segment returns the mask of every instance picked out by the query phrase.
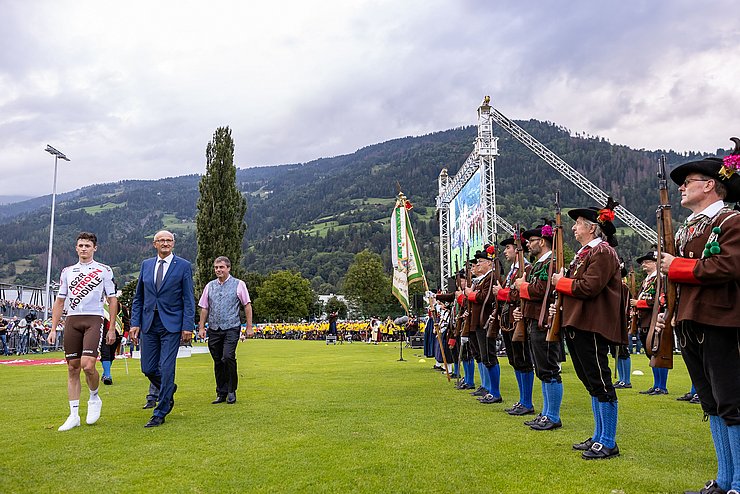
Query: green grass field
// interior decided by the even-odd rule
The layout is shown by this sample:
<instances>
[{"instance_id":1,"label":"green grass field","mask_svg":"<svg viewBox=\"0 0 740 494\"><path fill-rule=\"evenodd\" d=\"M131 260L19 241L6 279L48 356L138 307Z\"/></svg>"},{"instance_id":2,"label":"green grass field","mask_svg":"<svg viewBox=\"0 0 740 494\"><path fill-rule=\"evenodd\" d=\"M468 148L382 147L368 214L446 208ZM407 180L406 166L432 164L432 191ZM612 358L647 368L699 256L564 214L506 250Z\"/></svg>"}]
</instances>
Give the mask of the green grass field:
<instances>
[{"instance_id":1,"label":"green grass field","mask_svg":"<svg viewBox=\"0 0 740 494\"><path fill-rule=\"evenodd\" d=\"M136 361L129 361L129 375L120 359L113 366L114 386L100 387L104 404L102 418L93 426L84 425L87 395L84 386L81 408L83 426L64 433L56 431L68 414L65 366L0 366L4 431L0 464L0 493L99 491L106 494L120 492L266 492L469 493L674 493L700 486L715 475L716 465L707 422L703 422L699 406L674 400L691 386L679 356L669 378L670 395L652 397L636 393L652 384L646 357L633 355L633 366L646 374L633 377L634 390L620 390L620 420L617 438L623 456L608 461L584 461L570 446L592 435L590 399L567 362L564 366L563 429L536 433L503 412L504 405L480 405L466 392L454 390L441 373L431 370L432 360L420 361L420 350L404 349L405 362L398 362L398 344L373 346L362 343L328 346L320 342L257 340L238 345L240 383L237 405L210 405L215 396L211 357L205 353L178 360L176 405L163 427L144 429L149 413L142 409L148 384ZM502 360L502 393L507 405L518 399L513 370ZM535 407L541 406L539 383L535 382Z\"/></svg>"}]
</instances>

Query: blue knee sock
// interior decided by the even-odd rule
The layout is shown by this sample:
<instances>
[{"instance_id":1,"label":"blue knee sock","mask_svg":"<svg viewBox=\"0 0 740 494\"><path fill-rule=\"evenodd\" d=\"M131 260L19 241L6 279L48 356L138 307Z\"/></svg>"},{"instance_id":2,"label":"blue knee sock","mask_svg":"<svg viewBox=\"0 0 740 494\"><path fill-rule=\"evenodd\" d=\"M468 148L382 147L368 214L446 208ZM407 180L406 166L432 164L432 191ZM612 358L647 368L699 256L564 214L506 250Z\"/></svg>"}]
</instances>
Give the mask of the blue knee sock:
<instances>
[{"instance_id":1,"label":"blue knee sock","mask_svg":"<svg viewBox=\"0 0 740 494\"><path fill-rule=\"evenodd\" d=\"M546 384L548 388L548 411L547 416L554 422L560 422L560 409L562 401L563 391L563 384L554 380Z\"/></svg>"},{"instance_id":2,"label":"blue knee sock","mask_svg":"<svg viewBox=\"0 0 740 494\"><path fill-rule=\"evenodd\" d=\"M501 396L500 389L500 368L499 363L488 368L489 382L490 388L487 388L492 395L497 398Z\"/></svg>"},{"instance_id":3,"label":"blue knee sock","mask_svg":"<svg viewBox=\"0 0 740 494\"><path fill-rule=\"evenodd\" d=\"M602 423L602 430L601 443L608 448L613 448L615 444L618 414L618 401L612 402L599 402L600 411Z\"/></svg>"},{"instance_id":4,"label":"blue knee sock","mask_svg":"<svg viewBox=\"0 0 740 494\"><path fill-rule=\"evenodd\" d=\"M481 378L481 386L486 389L490 391L490 387L488 370L483 364L479 362L478 364L478 368Z\"/></svg>"},{"instance_id":5,"label":"blue knee sock","mask_svg":"<svg viewBox=\"0 0 740 494\"><path fill-rule=\"evenodd\" d=\"M475 374L475 369L474 360L470 359L471 360L464 360L463 365L465 372L465 383L474 388L475 384L474 376Z\"/></svg>"},{"instance_id":6,"label":"blue knee sock","mask_svg":"<svg viewBox=\"0 0 740 494\"><path fill-rule=\"evenodd\" d=\"M111 377L111 370L112 362L110 361L101 361L102 366L103 370L103 376L106 377Z\"/></svg>"},{"instance_id":7,"label":"blue knee sock","mask_svg":"<svg viewBox=\"0 0 740 494\"><path fill-rule=\"evenodd\" d=\"M533 390L534 378L534 374L533 370L528 372L520 372L521 379L522 383L522 390L520 399L520 403L527 408L533 408L532 398Z\"/></svg>"},{"instance_id":8,"label":"blue knee sock","mask_svg":"<svg viewBox=\"0 0 740 494\"><path fill-rule=\"evenodd\" d=\"M453 373L456 375L460 375L460 367L459 362L454 362L453 369Z\"/></svg>"},{"instance_id":9,"label":"blue knee sock","mask_svg":"<svg viewBox=\"0 0 740 494\"><path fill-rule=\"evenodd\" d=\"M661 368L663 369L660 369L660 388L664 390L667 390L667 383L668 373L669 369L665 368Z\"/></svg>"},{"instance_id":10,"label":"blue knee sock","mask_svg":"<svg viewBox=\"0 0 740 494\"><path fill-rule=\"evenodd\" d=\"M652 367L653 379L654 377L653 386L655 388L660 388L660 369L658 368Z\"/></svg>"},{"instance_id":11,"label":"blue knee sock","mask_svg":"<svg viewBox=\"0 0 740 494\"><path fill-rule=\"evenodd\" d=\"M717 484L724 490L729 490L733 475L733 465L729 434L729 429L721 417L714 415L710 415L709 418L711 435L714 443L718 466L717 473ZM734 427L740 428L739 425Z\"/></svg>"},{"instance_id":12,"label":"blue knee sock","mask_svg":"<svg viewBox=\"0 0 740 494\"><path fill-rule=\"evenodd\" d=\"M595 425L594 432L592 436L592 441L601 443L602 429L602 421L599 404L597 398L592 396L592 410L594 417Z\"/></svg>"},{"instance_id":13,"label":"blue knee sock","mask_svg":"<svg viewBox=\"0 0 740 494\"><path fill-rule=\"evenodd\" d=\"M692 382L691 390L690 388L690 393L692 396L696 394L696 389L694 384Z\"/></svg>"},{"instance_id":14,"label":"blue knee sock","mask_svg":"<svg viewBox=\"0 0 740 494\"><path fill-rule=\"evenodd\" d=\"M632 359L628 358L623 360L623 374L621 379L624 383L629 384L631 384L631 360Z\"/></svg>"},{"instance_id":15,"label":"blue knee sock","mask_svg":"<svg viewBox=\"0 0 740 494\"><path fill-rule=\"evenodd\" d=\"M729 444L732 461L732 466L733 470L731 484L731 489L740 491L740 425L734 425L732 426L726 426L729 439Z\"/></svg>"},{"instance_id":16,"label":"blue knee sock","mask_svg":"<svg viewBox=\"0 0 740 494\"><path fill-rule=\"evenodd\" d=\"M623 376L623 363L621 359L617 358L616 361L616 367L617 381L621 381Z\"/></svg>"},{"instance_id":17,"label":"blue knee sock","mask_svg":"<svg viewBox=\"0 0 740 494\"><path fill-rule=\"evenodd\" d=\"M522 372L515 369L514 370L514 375L516 378L516 386L519 390L519 403L521 403L524 398L524 384L522 381Z\"/></svg>"},{"instance_id":18,"label":"blue knee sock","mask_svg":"<svg viewBox=\"0 0 740 494\"><path fill-rule=\"evenodd\" d=\"M549 404L550 400L548 396L550 392L550 388L549 383L542 381L541 384L543 399L543 403L541 415L545 416L549 416Z\"/></svg>"}]
</instances>

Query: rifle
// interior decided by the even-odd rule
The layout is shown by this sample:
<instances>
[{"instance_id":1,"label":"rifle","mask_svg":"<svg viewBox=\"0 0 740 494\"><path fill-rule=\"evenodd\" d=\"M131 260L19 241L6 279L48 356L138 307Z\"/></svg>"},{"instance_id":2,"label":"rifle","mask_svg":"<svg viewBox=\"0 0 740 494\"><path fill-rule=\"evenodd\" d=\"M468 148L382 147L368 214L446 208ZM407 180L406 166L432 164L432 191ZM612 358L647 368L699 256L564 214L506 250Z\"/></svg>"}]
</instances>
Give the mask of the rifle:
<instances>
[{"instance_id":1,"label":"rifle","mask_svg":"<svg viewBox=\"0 0 740 494\"><path fill-rule=\"evenodd\" d=\"M637 298L635 270L630 260L630 267L628 277L630 293L632 300ZM638 329L638 310L634 307L630 307L630 321L629 334L632 335L636 334Z\"/></svg>"},{"instance_id":2,"label":"rifle","mask_svg":"<svg viewBox=\"0 0 740 494\"><path fill-rule=\"evenodd\" d=\"M521 240L521 231L518 224L515 229L514 240L517 253L517 259L519 274L518 278L526 278L523 248ZM514 327L514 331L512 335L512 342L524 342L526 335L526 326L523 318L515 323Z\"/></svg>"},{"instance_id":3,"label":"rifle","mask_svg":"<svg viewBox=\"0 0 740 494\"><path fill-rule=\"evenodd\" d=\"M450 375L449 368L446 357L446 353L441 336L441 324L437 325L438 314L433 302L433 295L430 291L426 293L426 300L429 305L429 310L432 320L433 330L435 333L444 365L444 369L448 382L450 382Z\"/></svg>"},{"instance_id":4,"label":"rifle","mask_svg":"<svg viewBox=\"0 0 740 494\"><path fill-rule=\"evenodd\" d=\"M553 230L554 235L553 242L553 252L551 256L550 271L548 279L548 291L543 302L542 312L546 312L547 300L547 296L551 288L554 292L554 298L555 312L554 316L548 318L546 325L547 332L546 339L547 342L556 342L560 341L559 333L561 328L562 316L562 297L554 289L551 282L553 273L561 271L564 267L564 252L563 229L560 202L560 194L557 190L555 197L555 226Z\"/></svg>"},{"instance_id":5,"label":"rifle","mask_svg":"<svg viewBox=\"0 0 740 494\"><path fill-rule=\"evenodd\" d=\"M650 363L651 367L672 369L673 365L673 330L672 321L674 316L677 292L676 285L659 274L656 280L656 292L649 332L646 341L647 345L646 350L651 358ZM658 168L660 204L656 211L657 228L658 232L657 262L660 263L662 251L675 256L675 241L673 231L671 211L667 187L665 155L661 155ZM657 328L657 320L660 309L660 294L664 289L665 296L664 329Z\"/></svg>"}]
</instances>

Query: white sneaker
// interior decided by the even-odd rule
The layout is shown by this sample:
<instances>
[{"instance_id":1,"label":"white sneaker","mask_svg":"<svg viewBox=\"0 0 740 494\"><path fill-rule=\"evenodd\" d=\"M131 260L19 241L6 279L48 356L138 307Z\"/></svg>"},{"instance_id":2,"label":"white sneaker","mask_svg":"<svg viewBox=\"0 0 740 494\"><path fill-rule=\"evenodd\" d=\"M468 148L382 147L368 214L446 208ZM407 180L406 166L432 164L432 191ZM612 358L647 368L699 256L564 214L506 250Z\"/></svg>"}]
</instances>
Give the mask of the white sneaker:
<instances>
[{"instance_id":1,"label":"white sneaker","mask_svg":"<svg viewBox=\"0 0 740 494\"><path fill-rule=\"evenodd\" d=\"M100 416L102 407L102 400L98 399L88 401L88 409L87 413L86 422L89 425L96 423Z\"/></svg>"},{"instance_id":2,"label":"white sneaker","mask_svg":"<svg viewBox=\"0 0 740 494\"><path fill-rule=\"evenodd\" d=\"M79 415L69 415L64 424L61 425L58 429L58 431L66 431L76 427L80 426L80 419Z\"/></svg>"}]
</instances>

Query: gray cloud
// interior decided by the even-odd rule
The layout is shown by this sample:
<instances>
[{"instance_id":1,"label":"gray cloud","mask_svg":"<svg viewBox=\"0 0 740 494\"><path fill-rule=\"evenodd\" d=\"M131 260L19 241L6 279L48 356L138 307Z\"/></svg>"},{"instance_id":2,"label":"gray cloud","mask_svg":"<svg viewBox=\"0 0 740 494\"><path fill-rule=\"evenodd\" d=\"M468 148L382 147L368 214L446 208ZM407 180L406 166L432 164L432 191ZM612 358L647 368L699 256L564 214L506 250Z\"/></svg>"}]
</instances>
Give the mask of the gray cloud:
<instances>
[{"instance_id":1,"label":"gray cloud","mask_svg":"<svg viewBox=\"0 0 740 494\"><path fill-rule=\"evenodd\" d=\"M60 175L60 191L103 181L167 176L203 172L205 146L217 126L230 125L236 142L236 160L239 167L304 161L349 152L380 141L475 123L475 109L484 94L491 94L495 106L512 118L538 118L634 147L711 151L727 144L726 138L737 129L736 109L740 102L734 83L740 75L735 53L740 37L732 22L730 0L699 3L684 0L512 2L444 1L278 2L273 5L222 0L214 2L142 2L111 3L67 0L32 2L0 0L0 42L15 49L0 52L0 172L7 189L33 186L36 193L48 193L52 158L42 151L48 142L73 158Z\"/></svg>"}]
</instances>

